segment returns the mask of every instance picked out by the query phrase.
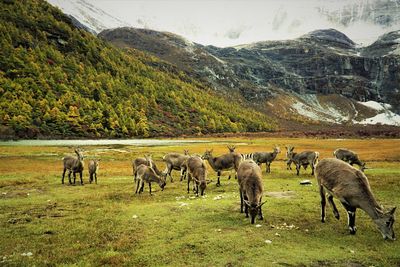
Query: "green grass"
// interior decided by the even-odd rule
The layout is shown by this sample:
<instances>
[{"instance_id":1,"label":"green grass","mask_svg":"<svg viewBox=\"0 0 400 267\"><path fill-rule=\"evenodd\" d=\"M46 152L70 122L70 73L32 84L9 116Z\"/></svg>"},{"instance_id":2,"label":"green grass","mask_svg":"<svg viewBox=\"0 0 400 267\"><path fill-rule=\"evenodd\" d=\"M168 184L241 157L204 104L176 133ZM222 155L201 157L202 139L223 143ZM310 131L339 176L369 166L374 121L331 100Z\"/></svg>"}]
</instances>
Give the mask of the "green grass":
<instances>
[{"instance_id":1,"label":"green grass","mask_svg":"<svg viewBox=\"0 0 400 267\"><path fill-rule=\"evenodd\" d=\"M121 147L118 151L104 147L85 147L87 159L96 155L102 158L98 185L88 184L87 168L84 174L85 186L60 185L61 159L64 154L70 153L71 149L64 147L0 147L1 160L0 171L0 265L10 266L55 265L97 266L101 265L122 266L338 266L396 266L400 264L399 241L390 242L383 239L370 218L362 211L358 211L356 223L359 232L354 236L349 235L345 210L337 202L341 218L337 221L328 205L326 224L320 222L319 197L315 181L308 170L297 177L293 171L286 171L283 152L272 165L272 174L266 174L263 165L264 185L268 201L263 207L264 221L256 221L261 227L254 226L239 211L238 185L235 179L227 180L227 173L223 174L221 187L215 187L216 177L209 167L209 176L214 182L208 185L205 197L195 198L192 193L186 194L186 182L178 182L178 173L174 171L175 183L168 183L162 193L157 184L153 184L154 196L149 196L147 185L143 194L135 196L130 160L151 151L159 166L165 168L160 159L162 155L171 151L182 151L183 147L174 146L152 147ZM399 159L400 140L344 140L345 147L358 150L372 168L366 172L376 198L386 207L400 204ZM232 139L209 139L207 144L192 144L187 146L192 153L202 153L207 148L214 148L216 155L227 152L225 143L236 144L239 152L270 150L272 144L295 144L299 150L318 148L323 158L330 155L338 140L296 139L262 139L252 140L236 138ZM378 152L385 160L373 159L371 142L382 147ZM312 179L312 186L301 186L298 182L304 179ZM30 252L32 256L20 255ZM270 245L264 240L272 240Z\"/></svg>"}]
</instances>

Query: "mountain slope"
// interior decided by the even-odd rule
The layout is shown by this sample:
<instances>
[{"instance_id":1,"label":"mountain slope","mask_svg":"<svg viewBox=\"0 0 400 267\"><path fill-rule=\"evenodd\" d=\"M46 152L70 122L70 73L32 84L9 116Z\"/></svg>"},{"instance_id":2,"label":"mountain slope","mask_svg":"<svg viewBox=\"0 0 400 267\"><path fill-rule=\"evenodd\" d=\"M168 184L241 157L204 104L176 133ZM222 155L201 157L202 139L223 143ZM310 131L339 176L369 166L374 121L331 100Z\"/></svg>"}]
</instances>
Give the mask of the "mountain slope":
<instances>
[{"instance_id":1,"label":"mountain slope","mask_svg":"<svg viewBox=\"0 0 400 267\"><path fill-rule=\"evenodd\" d=\"M112 42L119 47L132 47L149 52L175 65L189 75L206 83L217 91L238 92L251 104L269 114L274 114L279 117L302 122L308 121L310 117L299 109L293 108L292 105L307 105L315 114L314 118L321 122L357 123L377 114L377 110L366 109L356 101L368 101L385 102L391 104L391 110L400 113L400 58L394 51L399 48L394 33L385 35L371 46L364 48L357 48L354 42L345 35L333 29L314 31L294 40L261 42L233 47L222 48L211 46L205 46L187 41L183 38L174 34L149 30L123 27L99 33L99 37ZM327 103L336 111L329 115L318 111ZM322 96L339 95L344 97L315 97L315 93ZM275 108L279 102L280 110ZM387 50L389 42L391 51ZM316 100L309 102L310 97ZM392 124L399 125L398 121Z\"/></svg>"},{"instance_id":2,"label":"mountain slope","mask_svg":"<svg viewBox=\"0 0 400 267\"><path fill-rule=\"evenodd\" d=\"M0 1L0 42L1 46L0 65L0 136L35 137L40 136L79 137L122 137L190 134L215 132L268 131L276 128L275 123L268 117L243 106L237 101L232 103L181 73L167 66L159 60L136 50L122 51L100 40L91 34L74 27L71 19L43 0L28 0L23 2L15 0Z\"/></svg>"}]
</instances>

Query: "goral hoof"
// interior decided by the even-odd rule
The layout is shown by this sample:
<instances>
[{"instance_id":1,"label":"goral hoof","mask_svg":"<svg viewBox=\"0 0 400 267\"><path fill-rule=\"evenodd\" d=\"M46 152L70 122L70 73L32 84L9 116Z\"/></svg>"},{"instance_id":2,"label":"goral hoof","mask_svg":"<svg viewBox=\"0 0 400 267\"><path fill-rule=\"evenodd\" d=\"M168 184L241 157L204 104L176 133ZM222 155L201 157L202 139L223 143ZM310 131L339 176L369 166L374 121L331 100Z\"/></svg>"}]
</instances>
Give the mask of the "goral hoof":
<instances>
[{"instance_id":1,"label":"goral hoof","mask_svg":"<svg viewBox=\"0 0 400 267\"><path fill-rule=\"evenodd\" d=\"M355 235L357 230L357 228L355 227L351 228L349 228L350 232L351 235Z\"/></svg>"}]
</instances>

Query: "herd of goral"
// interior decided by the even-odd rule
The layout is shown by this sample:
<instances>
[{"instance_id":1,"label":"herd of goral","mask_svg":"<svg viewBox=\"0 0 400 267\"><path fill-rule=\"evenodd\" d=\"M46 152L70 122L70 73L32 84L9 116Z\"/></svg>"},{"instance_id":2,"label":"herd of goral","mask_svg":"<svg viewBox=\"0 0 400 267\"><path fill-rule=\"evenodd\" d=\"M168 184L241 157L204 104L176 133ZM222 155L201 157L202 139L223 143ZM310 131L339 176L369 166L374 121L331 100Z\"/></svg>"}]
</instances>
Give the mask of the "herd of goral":
<instances>
[{"instance_id":1,"label":"herd of goral","mask_svg":"<svg viewBox=\"0 0 400 267\"><path fill-rule=\"evenodd\" d=\"M208 184L206 160L217 174L217 186L220 186L220 177L222 171L234 169L240 189L241 213L245 212L247 218L250 215L252 225L257 217L262 221L263 189L261 164L266 163L266 172L270 172L270 165L280 151L279 147L275 146L273 152L256 152L248 154L241 154L235 151L235 146L228 146L229 152L218 157L213 157L212 150L208 150L202 155L190 155L186 149L183 154L169 153L162 158L167 168L161 172L148 154L143 158L137 158L132 162L134 179L136 186L136 193L142 193L146 182L151 195L151 183L158 183L163 191L168 175L173 182L171 174L172 170L179 170L181 174L180 178L181 182L187 175L187 190L189 194L191 181L196 195L203 195ZM373 220L384 239L395 240L395 235L393 229L395 207L386 213L376 200L372 192L367 178L363 172L366 168L365 163L361 161L355 152L342 148L336 149L332 154L336 157L319 160L319 153L315 151L305 151L298 153L294 152L294 147L286 146L287 168L291 170L291 163L295 164L298 176L302 166L305 170L310 165L312 174L316 176L321 200L321 221L325 223L325 215L326 197L332 207L334 215L339 220L339 213L333 200L334 197L339 200L347 211L348 219L348 226L351 234L356 234L355 217L357 208L364 210ZM80 176L81 184L83 185L82 175L84 167L82 149L75 149L76 157L70 156L63 158L64 169L62 176L62 184L67 170L70 185L72 173L75 185L77 172ZM99 159L90 160L88 167L90 176L89 182L97 181L97 174L99 166ZM353 168L352 164L357 164L360 169Z\"/></svg>"}]
</instances>

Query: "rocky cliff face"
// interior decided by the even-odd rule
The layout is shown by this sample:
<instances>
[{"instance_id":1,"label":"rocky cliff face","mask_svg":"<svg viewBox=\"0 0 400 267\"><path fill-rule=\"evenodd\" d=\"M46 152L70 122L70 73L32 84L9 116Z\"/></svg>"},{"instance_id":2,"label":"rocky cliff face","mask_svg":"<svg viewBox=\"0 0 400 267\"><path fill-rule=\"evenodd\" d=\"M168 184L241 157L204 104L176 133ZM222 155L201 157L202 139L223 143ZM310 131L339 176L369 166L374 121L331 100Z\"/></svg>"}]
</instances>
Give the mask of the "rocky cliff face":
<instances>
[{"instance_id":1,"label":"rocky cliff face","mask_svg":"<svg viewBox=\"0 0 400 267\"><path fill-rule=\"evenodd\" d=\"M395 52L394 45L398 50L399 44L395 44L385 35L370 47L362 48L356 48L353 42L345 36L334 30L314 31L296 40L258 43L240 48L253 54L257 53L262 58L266 58L283 67L289 75L284 75L277 85L286 89L301 93L307 92L312 93L330 94L335 93L360 101L374 100L390 103L394 108L399 106L398 97L392 97L399 94L400 84L400 57L393 52L389 53L388 44L392 45L390 50ZM296 78L297 82L288 82Z\"/></svg>"},{"instance_id":2,"label":"rocky cliff face","mask_svg":"<svg viewBox=\"0 0 400 267\"><path fill-rule=\"evenodd\" d=\"M334 23L346 26L356 23L363 22L367 22L373 25L379 25L386 28L396 25L400 22L400 0L382 0L378 1L366 0L361 1L345 1L348 3L344 5L333 5L333 8L329 9L326 7L329 5L322 6L318 8L320 13L325 16ZM337 8L334 6L340 6Z\"/></svg>"}]
</instances>

